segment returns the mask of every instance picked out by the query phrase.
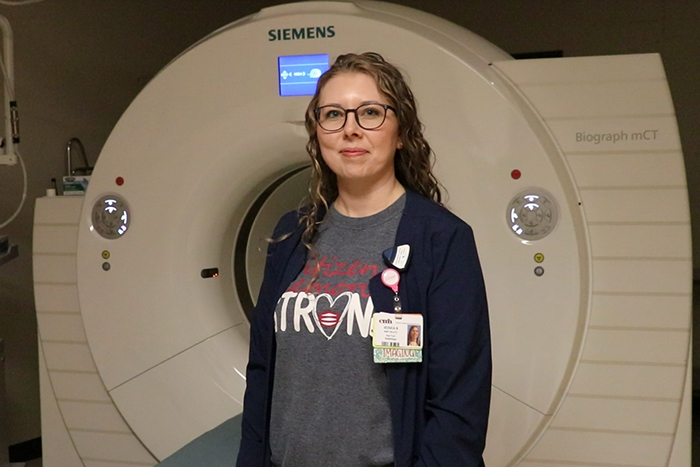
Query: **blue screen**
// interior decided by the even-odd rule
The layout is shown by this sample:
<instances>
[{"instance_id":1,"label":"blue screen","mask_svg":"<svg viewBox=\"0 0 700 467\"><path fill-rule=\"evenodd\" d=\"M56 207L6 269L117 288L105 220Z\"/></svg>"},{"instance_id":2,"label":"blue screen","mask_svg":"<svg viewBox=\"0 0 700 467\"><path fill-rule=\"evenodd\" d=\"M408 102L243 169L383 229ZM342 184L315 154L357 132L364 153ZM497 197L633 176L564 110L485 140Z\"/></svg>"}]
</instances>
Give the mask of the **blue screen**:
<instances>
[{"instance_id":1,"label":"blue screen","mask_svg":"<svg viewBox=\"0 0 700 467\"><path fill-rule=\"evenodd\" d=\"M278 57L279 85L279 90L280 96L308 96L315 94L318 78L330 68L329 54L316 54L311 55L282 56Z\"/></svg>"}]
</instances>

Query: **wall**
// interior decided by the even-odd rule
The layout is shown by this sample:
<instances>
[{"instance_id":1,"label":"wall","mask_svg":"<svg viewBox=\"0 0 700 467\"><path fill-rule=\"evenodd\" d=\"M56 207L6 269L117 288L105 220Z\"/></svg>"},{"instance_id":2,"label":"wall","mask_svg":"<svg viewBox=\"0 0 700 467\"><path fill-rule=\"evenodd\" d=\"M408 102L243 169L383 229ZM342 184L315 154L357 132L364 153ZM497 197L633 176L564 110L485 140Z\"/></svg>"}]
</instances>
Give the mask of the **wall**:
<instances>
[{"instance_id":1,"label":"wall","mask_svg":"<svg viewBox=\"0 0 700 467\"><path fill-rule=\"evenodd\" d=\"M18 218L0 234L9 234L12 242L20 245L20 257L0 268L0 335L6 339L6 373L11 445L40 436L36 336L31 270L31 230L34 199L43 195L52 177L60 178L65 170L65 143L72 137L80 137L93 164L112 127L136 94L154 74L185 48L215 29L269 5L283 3L270 0L254 2L167 0L60 0L15 7L0 5L0 14L8 18L15 32L16 92L21 111L22 141L20 146L29 174L28 202ZM691 213L700 210L700 132L691 131L700 122L700 33L700 2L689 0L567 0L539 0L524 2L517 0L430 1L406 0L397 3L428 11L464 26L511 53L562 50L565 56L600 55L661 52L674 98L685 155L690 189ZM13 212L20 198L22 186L20 168L0 166L0 223ZM694 264L700 268L700 241L694 242ZM700 229L695 228L694 239L700 240ZM700 221L700 216L694 215L693 225Z\"/></svg>"}]
</instances>

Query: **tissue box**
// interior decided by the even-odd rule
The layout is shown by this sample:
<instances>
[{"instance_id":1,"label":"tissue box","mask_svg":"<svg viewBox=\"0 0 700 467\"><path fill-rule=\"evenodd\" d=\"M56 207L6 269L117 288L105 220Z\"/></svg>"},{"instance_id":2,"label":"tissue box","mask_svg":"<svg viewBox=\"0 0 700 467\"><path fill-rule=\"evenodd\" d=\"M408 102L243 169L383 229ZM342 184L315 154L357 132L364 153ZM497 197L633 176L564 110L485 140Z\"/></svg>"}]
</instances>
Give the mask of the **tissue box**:
<instances>
[{"instance_id":1,"label":"tissue box","mask_svg":"<svg viewBox=\"0 0 700 467\"><path fill-rule=\"evenodd\" d=\"M63 196L78 196L85 195L91 176L88 175L84 176L63 176Z\"/></svg>"}]
</instances>

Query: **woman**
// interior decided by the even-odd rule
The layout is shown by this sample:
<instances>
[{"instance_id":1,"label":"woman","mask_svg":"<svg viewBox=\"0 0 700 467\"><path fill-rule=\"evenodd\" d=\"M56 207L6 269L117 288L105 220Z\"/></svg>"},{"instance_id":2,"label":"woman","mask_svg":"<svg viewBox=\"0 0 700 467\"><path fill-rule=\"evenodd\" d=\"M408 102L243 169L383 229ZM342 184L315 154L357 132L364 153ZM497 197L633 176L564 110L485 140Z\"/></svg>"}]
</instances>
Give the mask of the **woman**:
<instances>
[{"instance_id":1,"label":"woman","mask_svg":"<svg viewBox=\"0 0 700 467\"><path fill-rule=\"evenodd\" d=\"M408 341L408 346L415 346L419 347L421 345L420 340L420 330L418 326L414 325L409 328L407 339Z\"/></svg>"},{"instance_id":2,"label":"woman","mask_svg":"<svg viewBox=\"0 0 700 467\"><path fill-rule=\"evenodd\" d=\"M251 324L251 342L238 466L481 466L490 398L491 364L489 328L484 286L472 233L468 225L442 207L440 190L431 170L431 150L423 135L414 99L400 72L376 53L342 55L321 78L307 111L308 149L314 170L310 188L310 201L304 209L285 215L275 230L259 298ZM374 363L369 325L374 312L418 313L425 329L421 363ZM381 253L401 244L410 246L410 260L394 264L390 253L383 262ZM401 271L399 284L381 283L386 261Z\"/></svg>"}]
</instances>

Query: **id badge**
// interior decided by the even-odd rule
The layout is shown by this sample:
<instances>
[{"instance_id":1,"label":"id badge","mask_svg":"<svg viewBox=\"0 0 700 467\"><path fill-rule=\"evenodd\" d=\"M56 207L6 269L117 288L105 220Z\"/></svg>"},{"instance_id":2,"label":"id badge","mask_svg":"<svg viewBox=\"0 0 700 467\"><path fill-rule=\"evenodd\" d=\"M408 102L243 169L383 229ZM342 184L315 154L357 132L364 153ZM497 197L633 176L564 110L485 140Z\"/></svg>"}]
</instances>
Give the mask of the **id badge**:
<instances>
[{"instance_id":1,"label":"id badge","mask_svg":"<svg viewBox=\"0 0 700 467\"><path fill-rule=\"evenodd\" d=\"M404 313L398 315L394 313L378 312L373 314L372 321L373 335L372 339L374 363L413 363L422 361L422 350L424 339L423 315Z\"/></svg>"}]
</instances>

